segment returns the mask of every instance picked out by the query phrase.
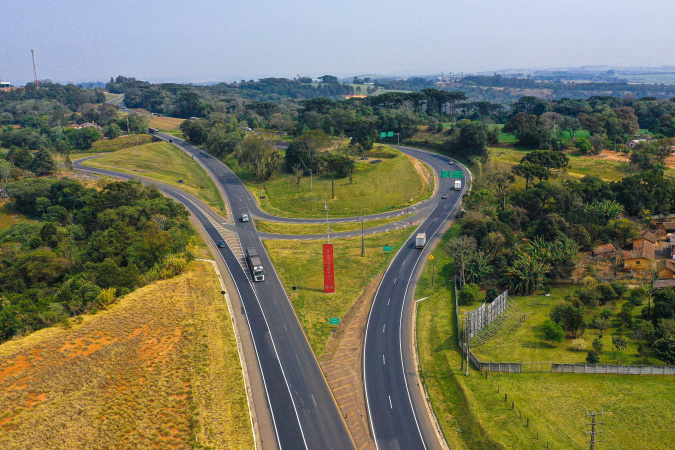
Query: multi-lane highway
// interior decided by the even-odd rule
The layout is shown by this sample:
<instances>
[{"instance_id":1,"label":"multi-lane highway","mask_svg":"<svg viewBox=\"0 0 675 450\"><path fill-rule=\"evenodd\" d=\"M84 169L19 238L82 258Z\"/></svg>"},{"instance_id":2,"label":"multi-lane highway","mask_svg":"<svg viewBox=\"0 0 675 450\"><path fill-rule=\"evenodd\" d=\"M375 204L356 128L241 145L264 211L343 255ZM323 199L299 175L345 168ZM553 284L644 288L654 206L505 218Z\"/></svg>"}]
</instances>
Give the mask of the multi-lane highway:
<instances>
[{"instance_id":1,"label":"multi-lane highway","mask_svg":"<svg viewBox=\"0 0 675 450\"><path fill-rule=\"evenodd\" d=\"M325 223L325 219L303 219L276 217L262 211L255 199L237 176L221 162L195 147L168 134L158 134L160 138L171 142L190 155L203 167L226 196L234 222L228 226L234 230L240 249L253 246L258 249L266 271L266 282L253 283L242 265L241 254L231 249L232 235L220 253L233 278L242 303L256 352L277 440L280 448L353 448L353 443L271 262L265 251L253 222L242 222L236 219L246 213L256 218L292 223ZM368 321L363 357L365 387L371 432L378 448L435 448L438 442L417 381L411 335L410 313L412 290L427 251L414 249L411 239L395 256L377 292ZM398 147L403 151L425 162L434 170L438 188L436 194L426 201L409 209L365 217L371 219L411 213L415 215L405 220L421 224L417 232L426 232L429 242L446 225L461 197L461 193L453 190L449 180L439 177L441 170L467 170L458 164L449 165L449 158L415 149ZM222 227L214 226L223 220L201 201L170 186L154 183L166 194L185 204L215 243L222 239ZM83 167L80 160L74 164L77 169L124 178L134 177L116 172ZM330 219L330 221L360 221L363 217ZM384 231L386 226L369 229L369 233ZM359 232L349 232L336 235L351 235Z\"/></svg>"}]
</instances>

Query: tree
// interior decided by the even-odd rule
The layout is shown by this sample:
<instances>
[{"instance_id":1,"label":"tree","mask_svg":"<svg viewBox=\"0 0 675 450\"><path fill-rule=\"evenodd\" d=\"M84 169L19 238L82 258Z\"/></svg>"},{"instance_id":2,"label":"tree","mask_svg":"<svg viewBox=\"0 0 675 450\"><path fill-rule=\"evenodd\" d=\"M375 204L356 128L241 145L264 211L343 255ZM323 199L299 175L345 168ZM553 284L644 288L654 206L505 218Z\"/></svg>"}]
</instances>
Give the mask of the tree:
<instances>
[{"instance_id":1,"label":"tree","mask_svg":"<svg viewBox=\"0 0 675 450\"><path fill-rule=\"evenodd\" d=\"M466 283L466 267L469 260L475 251L476 251L477 245L476 239L470 236L464 235L456 238L452 238L445 244L444 249L450 256L454 258L459 270L460 278L460 284L463 285Z\"/></svg>"},{"instance_id":2,"label":"tree","mask_svg":"<svg viewBox=\"0 0 675 450\"><path fill-rule=\"evenodd\" d=\"M529 163L550 169L560 169L568 167L569 163L569 157L562 153L551 150L537 150L526 153L526 155L521 158L521 164Z\"/></svg>"},{"instance_id":3,"label":"tree","mask_svg":"<svg viewBox=\"0 0 675 450\"><path fill-rule=\"evenodd\" d=\"M584 310L582 306L576 306L568 302L562 302L555 305L549 314L550 318L555 322L559 324L569 333L576 338L585 332L586 326Z\"/></svg>"},{"instance_id":4,"label":"tree","mask_svg":"<svg viewBox=\"0 0 675 450\"><path fill-rule=\"evenodd\" d=\"M594 338L594 339L592 342L592 346L593 348L598 354L601 353L604 347L604 345L600 338Z\"/></svg>"},{"instance_id":5,"label":"tree","mask_svg":"<svg viewBox=\"0 0 675 450\"><path fill-rule=\"evenodd\" d=\"M482 295L479 286L472 283L470 283L463 286L458 294L458 304L466 306L473 304L475 302L482 300Z\"/></svg>"},{"instance_id":6,"label":"tree","mask_svg":"<svg viewBox=\"0 0 675 450\"><path fill-rule=\"evenodd\" d=\"M563 130L568 131L570 138L570 140L574 139L576 131L581 128L579 122L576 117L565 116L559 126Z\"/></svg>"},{"instance_id":7,"label":"tree","mask_svg":"<svg viewBox=\"0 0 675 450\"><path fill-rule=\"evenodd\" d=\"M612 337L612 343L614 347L617 351L623 351L626 347L626 342L624 338L620 336L616 336Z\"/></svg>"},{"instance_id":8,"label":"tree","mask_svg":"<svg viewBox=\"0 0 675 450\"><path fill-rule=\"evenodd\" d=\"M512 167L512 172L516 175L523 177L526 181L526 189L529 189L532 181L537 178L541 181L550 178L551 174L550 170L544 167L537 165L529 163L522 164L517 164Z\"/></svg>"},{"instance_id":9,"label":"tree","mask_svg":"<svg viewBox=\"0 0 675 450\"><path fill-rule=\"evenodd\" d=\"M653 345L654 350L657 357L663 361L669 364L675 364L675 337L670 337L662 338L655 341Z\"/></svg>"},{"instance_id":10,"label":"tree","mask_svg":"<svg viewBox=\"0 0 675 450\"><path fill-rule=\"evenodd\" d=\"M590 136L589 141L594 151L594 154L599 154L601 153L606 140L607 140L607 136L603 134L604 135L596 135L598 134Z\"/></svg>"},{"instance_id":11,"label":"tree","mask_svg":"<svg viewBox=\"0 0 675 450\"><path fill-rule=\"evenodd\" d=\"M550 266L536 257L524 252L520 252L512 265L505 267L505 280L509 288L521 295L530 295L537 289L543 286L546 274L549 270Z\"/></svg>"},{"instance_id":12,"label":"tree","mask_svg":"<svg viewBox=\"0 0 675 450\"><path fill-rule=\"evenodd\" d=\"M242 160L252 167L255 177L260 180L266 180L270 178L274 172L278 163L280 162L281 156L278 151L271 144L271 143L253 135L249 135L241 142Z\"/></svg>"},{"instance_id":13,"label":"tree","mask_svg":"<svg viewBox=\"0 0 675 450\"><path fill-rule=\"evenodd\" d=\"M587 364L599 364L600 360L599 355L597 350L590 350L586 356L586 360Z\"/></svg>"},{"instance_id":14,"label":"tree","mask_svg":"<svg viewBox=\"0 0 675 450\"><path fill-rule=\"evenodd\" d=\"M544 334L545 339L550 341L557 342L564 342L566 334L564 330L561 325L557 323L550 319L547 319L544 323L542 327Z\"/></svg>"},{"instance_id":15,"label":"tree","mask_svg":"<svg viewBox=\"0 0 675 450\"><path fill-rule=\"evenodd\" d=\"M209 130L206 142L206 147L209 152L219 158L234 151L241 141L241 135L237 132L229 132L226 126L220 124L216 124Z\"/></svg>"},{"instance_id":16,"label":"tree","mask_svg":"<svg viewBox=\"0 0 675 450\"><path fill-rule=\"evenodd\" d=\"M30 165L31 171L38 175L42 176L52 174L56 169L56 163L50 151L43 147L37 153L34 157Z\"/></svg>"},{"instance_id":17,"label":"tree","mask_svg":"<svg viewBox=\"0 0 675 450\"><path fill-rule=\"evenodd\" d=\"M12 157L12 161L15 166L21 169L25 170L29 170L32 163L33 157L30 151L26 148L20 148L13 153Z\"/></svg>"},{"instance_id":18,"label":"tree","mask_svg":"<svg viewBox=\"0 0 675 450\"><path fill-rule=\"evenodd\" d=\"M466 277L469 282L476 283L484 283L491 276L494 271L494 267L489 263L490 259L483 251L477 251L470 256L466 265Z\"/></svg>"},{"instance_id":19,"label":"tree","mask_svg":"<svg viewBox=\"0 0 675 450\"><path fill-rule=\"evenodd\" d=\"M297 180L298 192L300 192L300 185L303 173L304 173L304 169L299 165L301 164L296 164L293 168L293 173Z\"/></svg>"},{"instance_id":20,"label":"tree","mask_svg":"<svg viewBox=\"0 0 675 450\"><path fill-rule=\"evenodd\" d=\"M137 114L131 114L127 116L129 127L129 132L133 134L139 134L147 132L148 127L150 122L150 116Z\"/></svg>"},{"instance_id":21,"label":"tree","mask_svg":"<svg viewBox=\"0 0 675 450\"><path fill-rule=\"evenodd\" d=\"M587 137L583 137L578 139L577 139L574 145L578 149L580 153L584 154L588 153L591 149L592 147L590 142Z\"/></svg>"},{"instance_id":22,"label":"tree","mask_svg":"<svg viewBox=\"0 0 675 450\"><path fill-rule=\"evenodd\" d=\"M491 182L491 188L495 195L502 198L502 210L505 211L506 209L506 198L512 186L515 182L515 178L513 174L508 172L498 172L490 175L489 179Z\"/></svg>"}]
</instances>

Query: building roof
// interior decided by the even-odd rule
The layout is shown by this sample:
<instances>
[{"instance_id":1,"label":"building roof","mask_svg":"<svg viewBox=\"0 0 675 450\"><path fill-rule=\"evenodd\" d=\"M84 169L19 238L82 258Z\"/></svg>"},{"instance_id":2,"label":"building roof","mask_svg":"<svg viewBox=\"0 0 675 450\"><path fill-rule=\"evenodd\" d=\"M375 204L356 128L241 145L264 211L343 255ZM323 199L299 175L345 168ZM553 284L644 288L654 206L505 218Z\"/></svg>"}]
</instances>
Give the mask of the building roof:
<instances>
[{"instance_id":1,"label":"building roof","mask_svg":"<svg viewBox=\"0 0 675 450\"><path fill-rule=\"evenodd\" d=\"M650 242L655 244L659 241L659 237L656 233L649 230L647 230L640 233L637 238L634 239L634 241L640 239L644 239Z\"/></svg>"},{"instance_id":2,"label":"building roof","mask_svg":"<svg viewBox=\"0 0 675 450\"><path fill-rule=\"evenodd\" d=\"M662 224L665 230L670 231L672 230L675 231L675 222L671 222L673 221L669 222L662 222Z\"/></svg>"},{"instance_id":3,"label":"building roof","mask_svg":"<svg viewBox=\"0 0 675 450\"><path fill-rule=\"evenodd\" d=\"M611 253L615 251L615 247L611 244L603 244L597 246L593 248L593 253L594 255L607 253Z\"/></svg>"},{"instance_id":4,"label":"building roof","mask_svg":"<svg viewBox=\"0 0 675 450\"><path fill-rule=\"evenodd\" d=\"M657 289L671 287L675 287L675 278L670 278L668 279L660 279L654 282L653 288Z\"/></svg>"},{"instance_id":5,"label":"building roof","mask_svg":"<svg viewBox=\"0 0 675 450\"><path fill-rule=\"evenodd\" d=\"M646 245L635 249L627 251L626 250L624 254L626 259L637 259L644 258L652 260L654 259L654 249L653 245Z\"/></svg>"}]
</instances>

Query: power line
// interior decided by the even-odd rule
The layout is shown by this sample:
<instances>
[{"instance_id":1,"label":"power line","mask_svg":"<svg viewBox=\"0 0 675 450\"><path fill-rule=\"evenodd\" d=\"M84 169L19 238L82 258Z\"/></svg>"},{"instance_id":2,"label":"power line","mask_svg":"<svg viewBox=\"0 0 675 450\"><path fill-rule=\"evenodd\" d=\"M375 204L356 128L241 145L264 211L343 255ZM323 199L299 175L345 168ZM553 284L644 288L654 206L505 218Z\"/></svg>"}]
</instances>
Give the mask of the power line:
<instances>
[{"instance_id":1,"label":"power line","mask_svg":"<svg viewBox=\"0 0 675 450\"><path fill-rule=\"evenodd\" d=\"M603 432L602 430L598 431L595 430L596 425L602 425L602 422L596 422L596 417L604 414L604 411L599 412L601 413L590 412L590 415L587 411L586 416L591 416L591 423L586 425L591 427L591 431L586 433L588 436L590 433L590 441L586 442L590 444L590 450L595 450L595 444L603 441L596 440L596 435Z\"/></svg>"}]
</instances>

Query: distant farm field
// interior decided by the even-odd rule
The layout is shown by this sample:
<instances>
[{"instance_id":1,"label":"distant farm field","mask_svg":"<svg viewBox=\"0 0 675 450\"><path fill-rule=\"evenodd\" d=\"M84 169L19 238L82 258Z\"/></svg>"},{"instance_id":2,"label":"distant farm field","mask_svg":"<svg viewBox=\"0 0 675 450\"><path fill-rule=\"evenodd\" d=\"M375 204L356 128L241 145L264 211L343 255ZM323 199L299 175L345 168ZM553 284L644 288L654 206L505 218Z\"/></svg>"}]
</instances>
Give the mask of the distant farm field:
<instances>
[{"instance_id":1,"label":"distant farm field","mask_svg":"<svg viewBox=\"0 0 675 450\"><path fill-rule=\"evenodd\" d=\"M179 126L185 119L176 118L168 117L156 117L152 116L150 119L150 127L159 129L161 131L175 131L179 130Z\"/></svg>"},{"instance_id":2,"label":"distant farm field","mask_svg":"<svg viewBox=\"0 0 675 450\"><path fill-rule=\"evenodd\" d=\"M245 390L234 334L219 282L212 265L204 262L192 262L184 275L142 287L101 313L83 316L68 329L58 326L38 331L24 338L7 342L0 346L0 449L106 448L189 448L193 447L250 449L254 446Z\"/></svg>"}]
</instances>

